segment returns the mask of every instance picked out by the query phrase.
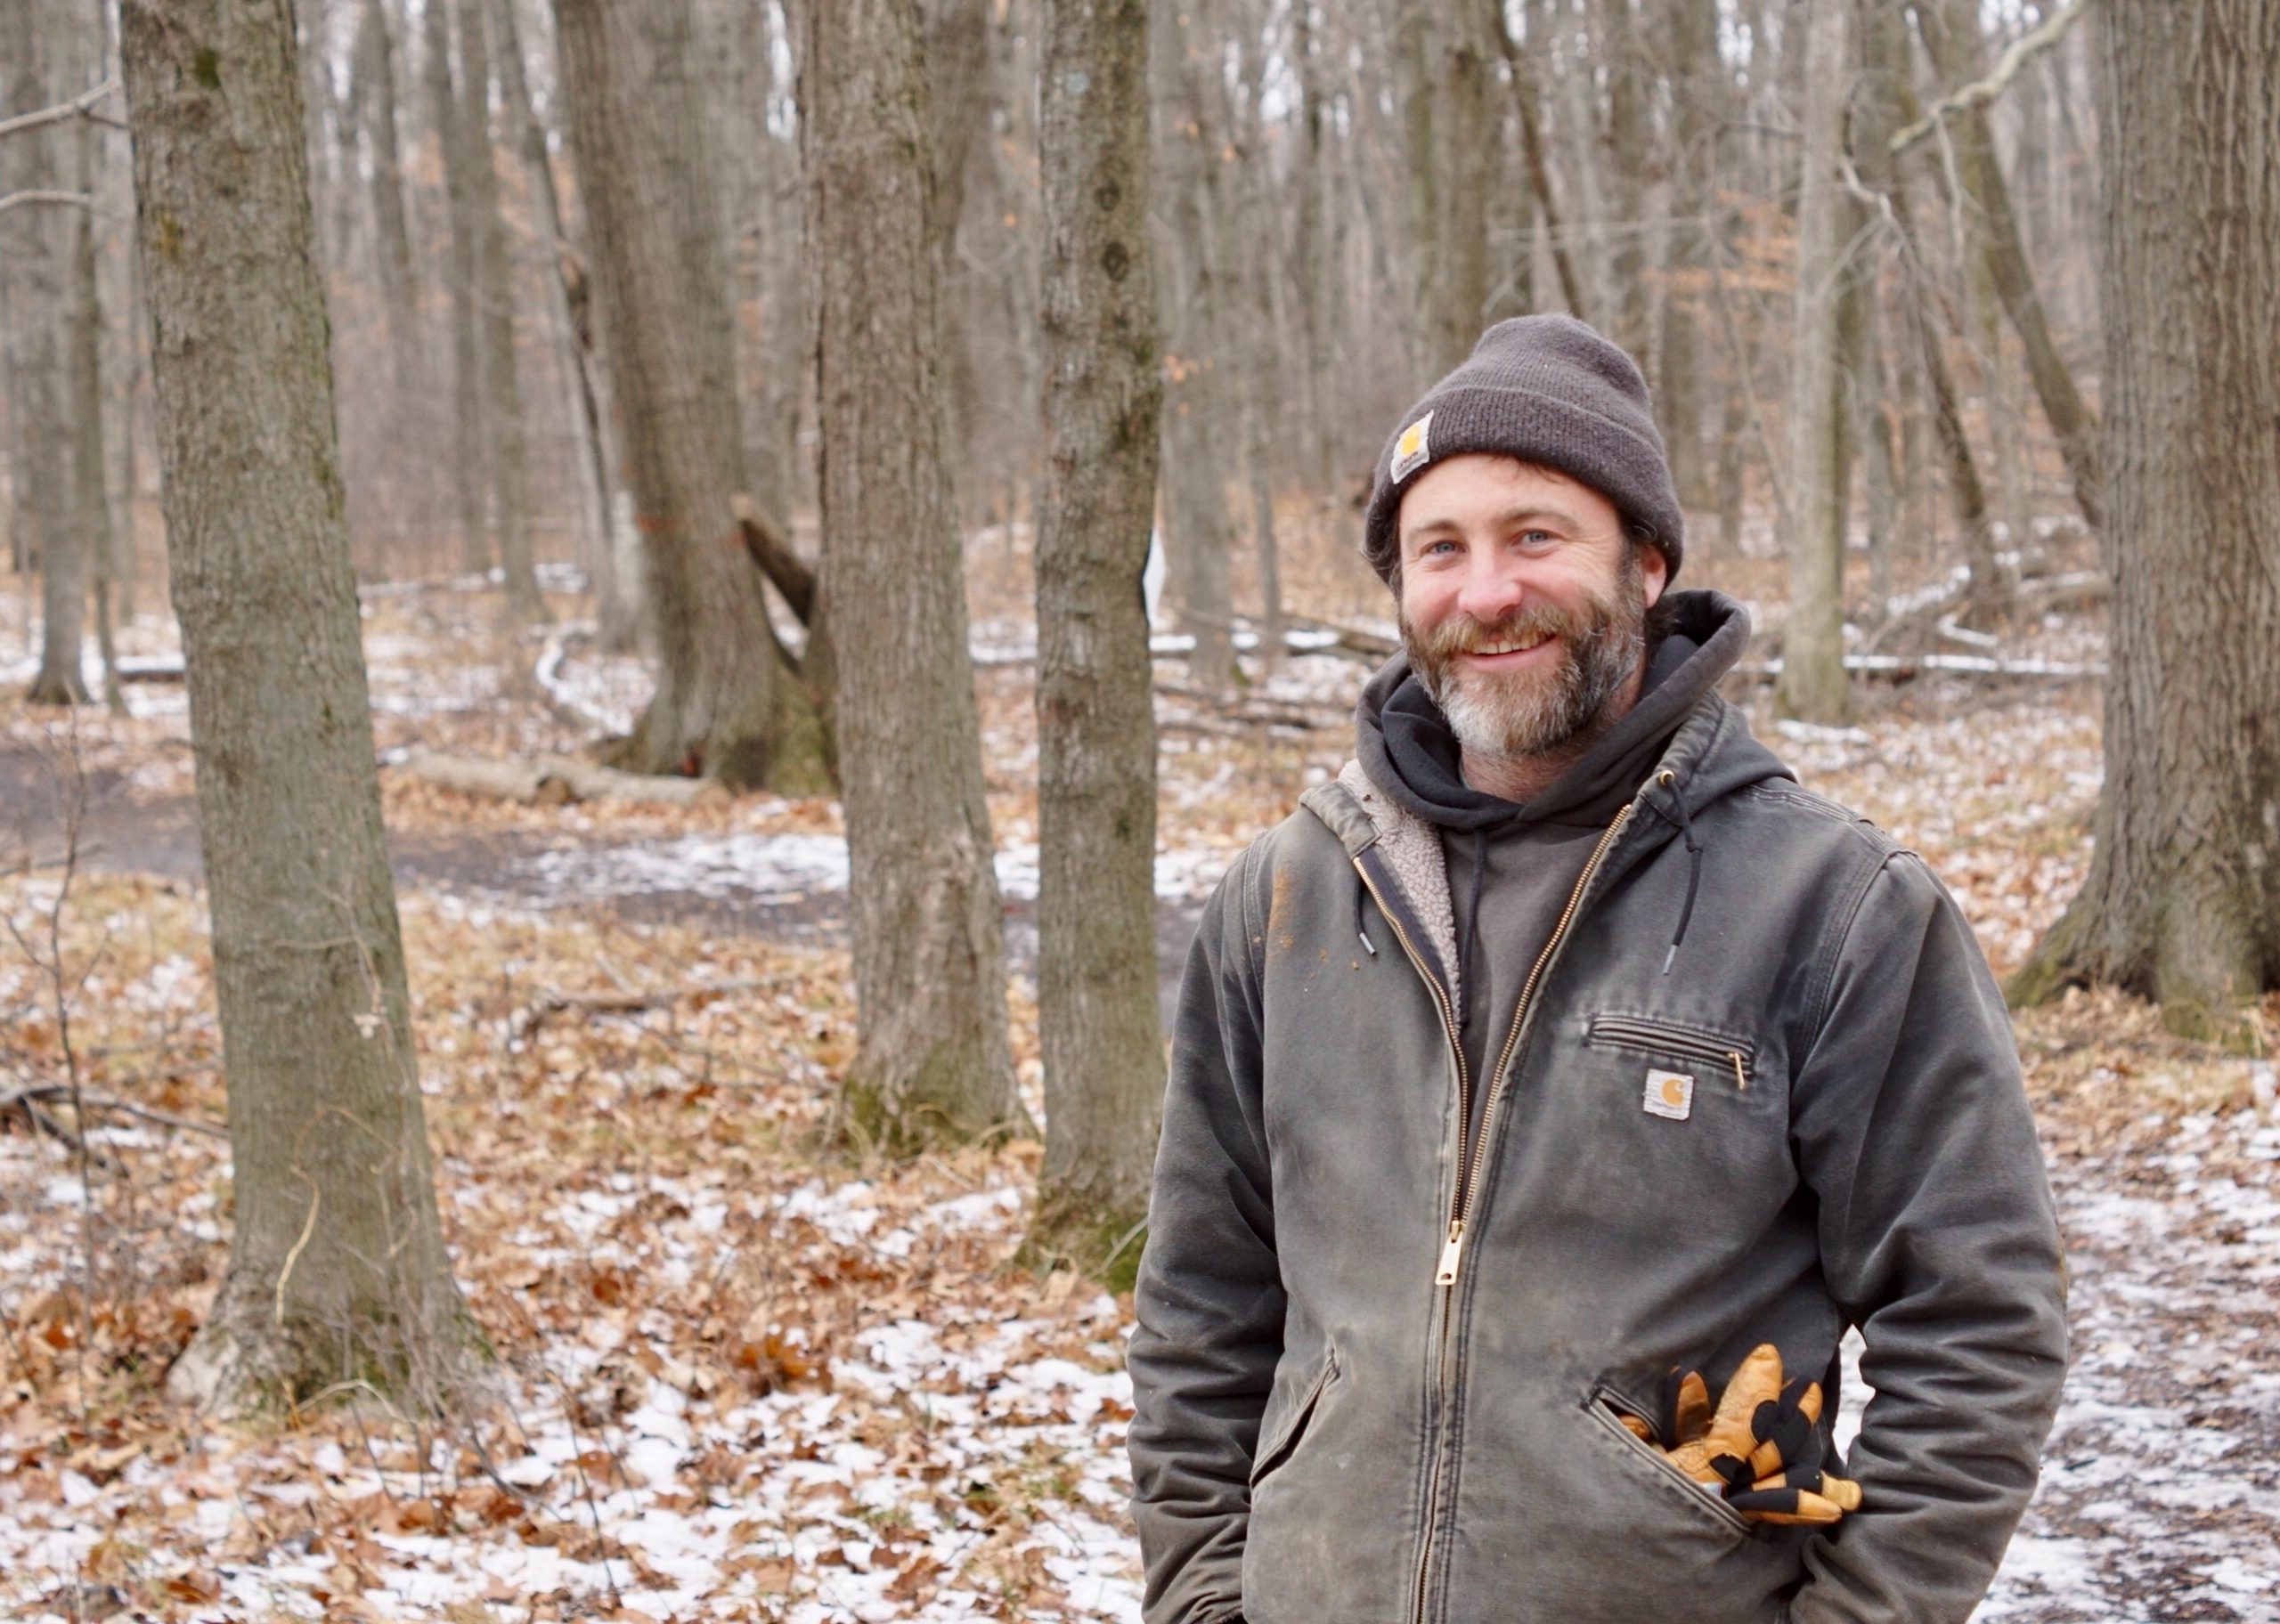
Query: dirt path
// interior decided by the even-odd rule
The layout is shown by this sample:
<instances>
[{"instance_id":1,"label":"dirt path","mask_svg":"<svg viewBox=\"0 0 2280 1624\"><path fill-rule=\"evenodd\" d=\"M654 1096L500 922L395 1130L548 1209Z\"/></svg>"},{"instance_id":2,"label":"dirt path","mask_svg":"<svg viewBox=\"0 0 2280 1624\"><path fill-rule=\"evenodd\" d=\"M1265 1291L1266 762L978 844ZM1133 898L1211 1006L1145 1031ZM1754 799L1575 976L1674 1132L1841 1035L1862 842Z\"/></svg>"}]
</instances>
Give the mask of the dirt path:
<instances>
[{"instance_id":1,"label":"dirt path","mask_svg":"<svg viewBox=\"0 0 2280 1624\"><path fill-rule=\"evenodd\" d=\"M743 935L791 944L838 946L847 939L844 888L794 874L774 876L729 861L645 864L638 888L628 883L622 859L642 851L639 844L498 830L461 830L441 833L389 829L391 866L398 890L440 893L492 905L543 912L571 906L601 906L636 922L683 924L721 935ZM140 874L195 884L203 876L194 803L190 796L139 792L125 771L100 766L88 770L80 840L81 863L91 872ZM51 862L62 853L61 825L48 771L35 751L0 743L0 852L28 849L35 863ZM1160 985L1167 1011L1201 906L1200 889L1159 900L1157 927ZM1034 897L1009 894L1006 905L1008 956L1015 972L1033 976L1038 946Z\"/></svg>"}]
</instances>

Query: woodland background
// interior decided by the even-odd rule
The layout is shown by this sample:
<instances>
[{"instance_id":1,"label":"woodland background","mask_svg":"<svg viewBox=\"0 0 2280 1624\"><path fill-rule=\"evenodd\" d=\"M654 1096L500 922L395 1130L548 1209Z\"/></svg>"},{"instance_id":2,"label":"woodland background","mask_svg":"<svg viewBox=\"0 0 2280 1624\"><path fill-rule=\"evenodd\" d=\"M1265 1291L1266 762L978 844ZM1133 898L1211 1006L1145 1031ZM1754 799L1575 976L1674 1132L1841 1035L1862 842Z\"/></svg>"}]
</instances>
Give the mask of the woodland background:
<instances>
[{"instance_id":1,"label":"woodland background","mask_svg":"<svg viewBox=\"0 0 2280 1624\"><path fill-rule=\"evenodd\" d=\"M2280 1619L2280 10L2245 0L0 0L0 1604L23 1618L1137 1618L1120 1363L1163 1071L1160 1012L1205 895L1238 851L1350 753L1353 696L1394 642L1391 604L1356 548L1371 462L1399 412L1496 318L1568 309L1622 342L1648 376L1690 522L1683 579L1743 599L1759 636L1728 691L1808 784L1874 816L1948 879L2007 988L2069 1246L2075 1365L2037 1498L1983 1619Z\"/></svg>"}]
</instances>

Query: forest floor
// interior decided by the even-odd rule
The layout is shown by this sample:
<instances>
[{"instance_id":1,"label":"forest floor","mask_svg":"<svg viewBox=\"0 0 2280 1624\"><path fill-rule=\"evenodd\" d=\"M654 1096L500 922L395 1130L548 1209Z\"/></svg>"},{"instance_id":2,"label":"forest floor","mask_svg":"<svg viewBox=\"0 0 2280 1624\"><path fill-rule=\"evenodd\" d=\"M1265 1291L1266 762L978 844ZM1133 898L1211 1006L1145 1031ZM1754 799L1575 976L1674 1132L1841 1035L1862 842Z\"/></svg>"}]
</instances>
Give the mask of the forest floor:
<instances>
[{"instance_id":1,"label":"forest floor","mask_svg":"<svg viewBox=\"0 0 2280 1624\"><path fill-rule=\"evenodd\" d=\"M476 801L383 772L444 1218L467 1298L495 1354L488 1404L444 1426L343 1409L216 1427L164 1401L159 1382L211 1297L227 1255L228 1157L182 688L135 683L128 718L29 712L0 699L0 1097L77 1072L91 1106L88 1132L53 1097L0 1126L0 1615L45 1618L894 1620L1137 1618L1137 1554L1123 1507L1128 1305L1069 1274L1011 1269L1029 1210L1037 1146L932 1157L910 1166L847 1163L817 1149L854 1037L843 923L846 853L832 804L759 797L675 810ZM2170 1038L2142 1004L2079 993L2017 1023L2070 1255L2074 1363L2035 1503L1980 1618L2014 1620L2280 1619L2280 1139L2269 1065ZM1854 729L1778 727L1757 689L1735 692L1804 782L1873 816L1948 879L1999 970L2015 963L2080 880L2100 767L2093 685L1941 682L1876 691ZM417 748L502 757L576 748L640 702L642 668L563 633L497 634L490 594L444 587L373 596L366 637L382 760ZM1159 663L1163 787L1158 887L1168 966L1226 862L1348 754L1359 664L1315 654L1225 702L1193 695L1177 662ZM1034 1098L1035 744L1025 665L981 669L988 782L1008 908L1017 1055ZM2023 637L2049 659L2096 657L2096 626L2052 619ZM1021 629L978 597L976 646L1006 651ZM64 884L57 808L78 801L80 863ZM168 634L154 616L124 629L128 652L163 657ZM0 605L0 664L23 646L20 611Z\"/></svg>"}]
</instances>

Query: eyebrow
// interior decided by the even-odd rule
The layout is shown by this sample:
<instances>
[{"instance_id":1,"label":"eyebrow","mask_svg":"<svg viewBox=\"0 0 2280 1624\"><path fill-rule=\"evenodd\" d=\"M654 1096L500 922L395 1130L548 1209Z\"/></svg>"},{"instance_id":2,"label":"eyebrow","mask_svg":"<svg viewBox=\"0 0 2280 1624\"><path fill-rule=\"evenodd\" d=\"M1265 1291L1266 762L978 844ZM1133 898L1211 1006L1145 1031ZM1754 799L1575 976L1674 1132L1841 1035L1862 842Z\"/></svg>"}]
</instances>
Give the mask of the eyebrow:
<instances>
[{"instance_id":1,"label":"eyebrow","mask_svg":"<svg viewBox=\"0 0 2280 1624\"><path fill-rule=\"evenodd\" d=\"M1497 515L1489 523L1496 529L1507 529L1530 520L1549 520L1572 532L1580 528L1579 521L1570 513L1556 507L1537 503L1510 509ZM1457 520L1448 517L1435 517L1421 523L1403 532L1404 540L1432 533L1462 533L1463 527Z\"/></svg>"}]
</instances>

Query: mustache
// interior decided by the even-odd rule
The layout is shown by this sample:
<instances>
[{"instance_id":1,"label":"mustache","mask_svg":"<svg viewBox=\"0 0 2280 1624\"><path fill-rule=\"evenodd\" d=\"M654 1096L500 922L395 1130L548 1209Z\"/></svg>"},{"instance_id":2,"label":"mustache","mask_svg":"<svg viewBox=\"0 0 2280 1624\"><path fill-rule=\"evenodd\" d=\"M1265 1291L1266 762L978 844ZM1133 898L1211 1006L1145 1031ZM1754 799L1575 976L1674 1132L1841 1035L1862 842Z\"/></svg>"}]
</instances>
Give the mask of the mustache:
<instances>
[{"instance_id":1,"label":"mustache","mask_svg":"<svg viewBox=\"0 0 2280 1624\"><path fill-rule=\"evenodd\" d=\"M1506 641L1524 641L1543 637L1560 637L1576 646L1601 635L1608 627L1548 603L1537 602L1489 622L1462 613L1445 621L1418 639L1418 652L1429 661L1440 662L1478 647Z\"/></svg>"}]
</instances>

